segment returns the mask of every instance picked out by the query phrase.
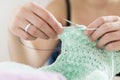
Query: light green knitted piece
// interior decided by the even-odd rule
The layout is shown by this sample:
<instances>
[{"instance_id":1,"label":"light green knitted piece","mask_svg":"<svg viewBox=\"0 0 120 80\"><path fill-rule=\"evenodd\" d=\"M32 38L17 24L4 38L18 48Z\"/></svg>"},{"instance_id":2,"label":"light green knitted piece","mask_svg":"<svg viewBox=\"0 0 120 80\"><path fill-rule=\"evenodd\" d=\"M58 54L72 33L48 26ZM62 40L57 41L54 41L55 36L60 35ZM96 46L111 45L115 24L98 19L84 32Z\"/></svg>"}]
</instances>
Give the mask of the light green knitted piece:
<instances>
[{"instance_id":1,"label":"light green knitted piece","mask_svg":"<svg viewBox=\"0 0 120 80\"><path fill-rule=\"evenodd\" d=\"M117 51L112 52L108 52L103 49L98 49L97 50L95 41L94 43L89 42L88 37L84 35L82 30L78 28L74 28L70 27L72 28L67 28L61 36L60 34L60 38L62 41L62 50L61 54L57 59L55 63L49 66L41 68L39 69L42 70L49 71L58 72L64 75L67 79L68 80L112 80L112 79L116 73L120 72L120 52L115 52Z\"/></svg>"}]
</instances>

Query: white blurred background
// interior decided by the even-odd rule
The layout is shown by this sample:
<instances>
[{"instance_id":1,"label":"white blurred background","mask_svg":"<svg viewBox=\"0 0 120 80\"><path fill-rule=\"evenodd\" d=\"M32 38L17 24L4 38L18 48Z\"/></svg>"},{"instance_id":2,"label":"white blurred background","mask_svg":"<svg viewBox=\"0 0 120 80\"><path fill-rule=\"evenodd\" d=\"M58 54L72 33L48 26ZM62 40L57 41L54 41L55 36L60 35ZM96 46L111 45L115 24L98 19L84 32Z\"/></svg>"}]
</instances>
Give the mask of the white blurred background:
<instances>
[{"instance_id":1,"label":"white blurred background","mask_svg":"<svg viewBox=\"0 0 120 80\"><path fill-rule=\"evenodd\" d=\"M0 4L0 61L5 61L9 60L9 56L8 45L8 25L9 19L11 15L11 14L15 8L28 2L33 1L37 2L38 3L43 6L45 6L52 0L0 0L1 1Z\"/></svg>"}]
</instances>

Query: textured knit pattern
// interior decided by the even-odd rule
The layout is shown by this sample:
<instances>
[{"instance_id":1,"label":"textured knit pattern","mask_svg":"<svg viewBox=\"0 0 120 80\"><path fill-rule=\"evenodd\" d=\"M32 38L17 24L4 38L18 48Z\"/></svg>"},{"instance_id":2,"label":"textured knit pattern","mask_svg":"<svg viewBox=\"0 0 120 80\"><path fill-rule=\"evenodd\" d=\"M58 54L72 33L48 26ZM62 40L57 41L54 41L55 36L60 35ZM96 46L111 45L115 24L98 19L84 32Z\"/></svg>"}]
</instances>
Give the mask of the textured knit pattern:
<instances>
[{"instance_id":1,"label":"textured knit pattern","mask_svg":"<svg viewBox=\"0 0 120 80\"><path fill-rule=\"evenodd\" d=\"M95 41L94 43L89 42L88 37L84 35L82 30L78 28L74 28L70 27L72 28L67 28L61 36L60 34L60 38L62 41L62 50L61 54L57 59L55 63L49 66L42 68L42 70L49 71L58 72L64 75L67 79L68 80L112 80L113 76L119 72L120 72L120 52L115 52L117 51L111 52L106 51L103 49L98 49L97 50Z\"/></svg>"}]
</instances>

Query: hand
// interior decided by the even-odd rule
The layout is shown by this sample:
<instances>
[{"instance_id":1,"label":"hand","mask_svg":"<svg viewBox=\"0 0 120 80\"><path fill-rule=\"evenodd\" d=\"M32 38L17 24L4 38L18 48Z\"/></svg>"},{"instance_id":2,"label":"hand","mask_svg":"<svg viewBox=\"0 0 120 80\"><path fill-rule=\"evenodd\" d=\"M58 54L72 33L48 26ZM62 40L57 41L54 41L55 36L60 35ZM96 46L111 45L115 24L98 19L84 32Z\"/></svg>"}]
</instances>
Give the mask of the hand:
<instances>
[{"instance_id":1,"label":"hand","mask_svg":"<svg viewBox=\"0 0 120 80\"><path fill-rule=\"evenodd\" d=\"M52 38L56 38L58 34L62 33L63 32L63 28L62 30L60 23L56 20L52 14L43 8L39 5L33 2L29 2L31 3L28 3L24 5L17 9L17 10L13 16L13 20L12 18L9 28L12 33L17 36L23 39L28 40L35 40L36 38L47 39ZM27 32L25 31L25 27L29 24L31 24L30 27L29 27Z\"/></svg>"},{"instance_id":2,"label":"hand","mask_svg":"<svg viewBox=\"0 0 120 80\"><path fill-rule=\"evenodd\" d=\"M120 50L120 17L118 16L103 16L105 17L101 17L97 19L90 24L89 23L88 28L98 28L94 31L85 31L85 33L88 37L89 35L90 41L94 41L98 40L97 45L95 45L99 48L103 47L104 46L106 50L113 51L113 50L117 51Z\"/></svg>"}]
</instances>

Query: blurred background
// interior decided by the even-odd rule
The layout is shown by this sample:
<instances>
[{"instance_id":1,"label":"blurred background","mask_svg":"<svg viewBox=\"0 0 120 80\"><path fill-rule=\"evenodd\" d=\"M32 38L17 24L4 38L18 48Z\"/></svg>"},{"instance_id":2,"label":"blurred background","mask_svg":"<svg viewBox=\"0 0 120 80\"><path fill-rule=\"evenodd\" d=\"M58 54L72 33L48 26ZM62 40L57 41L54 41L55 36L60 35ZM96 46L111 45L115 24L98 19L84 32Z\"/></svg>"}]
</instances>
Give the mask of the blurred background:
<instances>
[{"instance_id":1,"label":"blurred background","mask_svg":"<svg viewBox=\"0 0 120 80\"><path fill-rule=\"evenodd\" d=\"M17 7L26 3L30 1L34 1L45 7L48 3L49 5L49 2L52 0L1 0L0 5L0 61L8 61L9 59L8 43L8 25L9 19L11 15L11 14L16 7L17 9Z\"/></svg>"}]
</instances>

